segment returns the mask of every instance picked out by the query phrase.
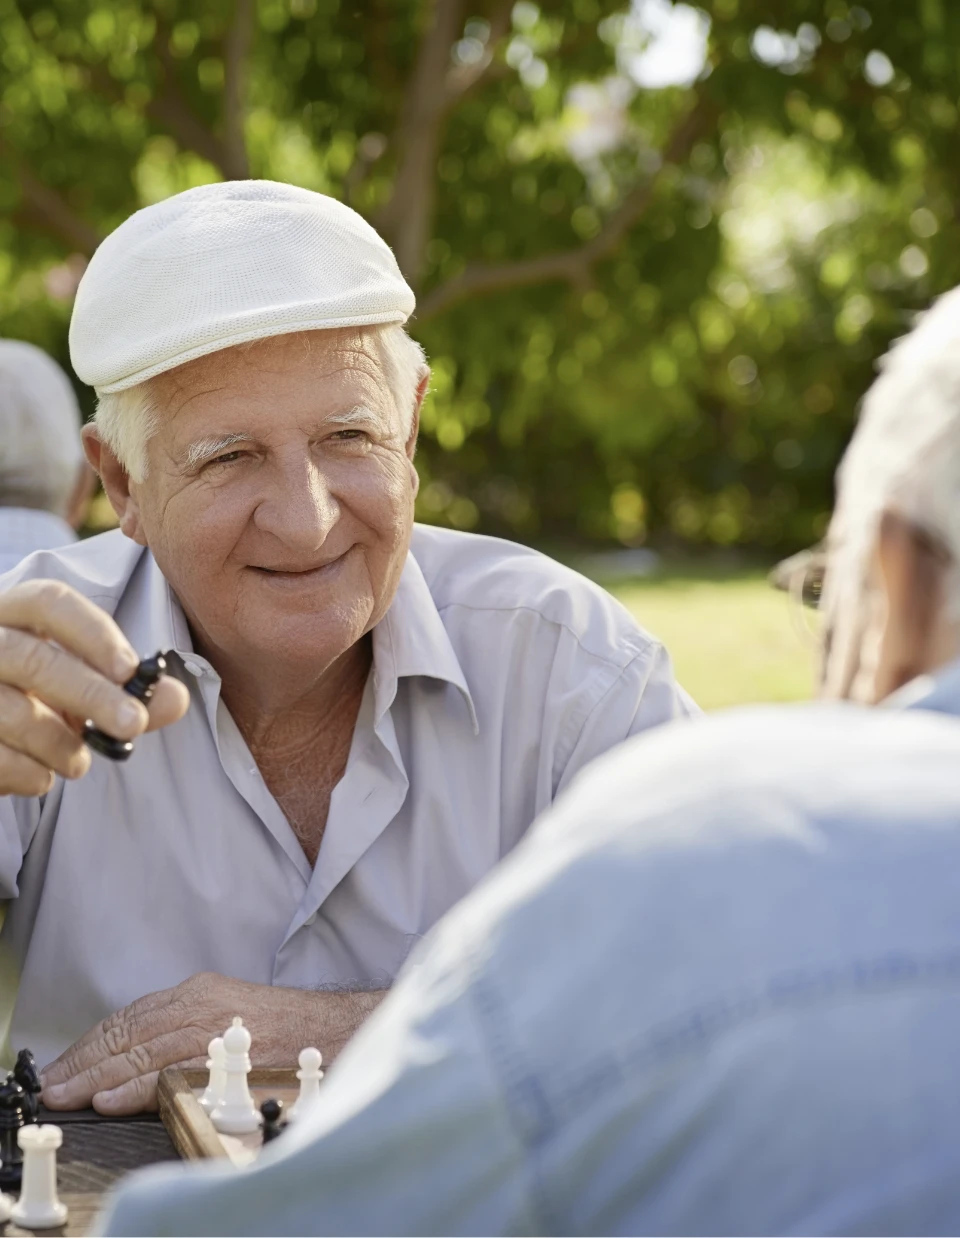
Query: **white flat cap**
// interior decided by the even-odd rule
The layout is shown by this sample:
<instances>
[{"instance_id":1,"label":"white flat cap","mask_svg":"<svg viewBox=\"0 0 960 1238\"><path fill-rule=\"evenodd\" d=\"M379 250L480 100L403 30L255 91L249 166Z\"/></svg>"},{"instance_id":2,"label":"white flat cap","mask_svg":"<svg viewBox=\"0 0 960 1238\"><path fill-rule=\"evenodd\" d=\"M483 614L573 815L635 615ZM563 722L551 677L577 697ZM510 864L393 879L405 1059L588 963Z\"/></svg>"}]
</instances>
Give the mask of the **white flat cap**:
<instances>
[{"instance_id":1,"label":"white flat cap","mask_svg":"<svg viewBox=\"0 0 960 1238\"><path fill-rule=\"evenodd\" d=\"M79 284L70 329L71 360L78 376L103 394L125 389L193 359L243 342L306 330L406 322L416 303L388 245L359 214L330 196L272 181L233 181L194 188L135 213L101 243Z\"/></svg>"}]
</instances>

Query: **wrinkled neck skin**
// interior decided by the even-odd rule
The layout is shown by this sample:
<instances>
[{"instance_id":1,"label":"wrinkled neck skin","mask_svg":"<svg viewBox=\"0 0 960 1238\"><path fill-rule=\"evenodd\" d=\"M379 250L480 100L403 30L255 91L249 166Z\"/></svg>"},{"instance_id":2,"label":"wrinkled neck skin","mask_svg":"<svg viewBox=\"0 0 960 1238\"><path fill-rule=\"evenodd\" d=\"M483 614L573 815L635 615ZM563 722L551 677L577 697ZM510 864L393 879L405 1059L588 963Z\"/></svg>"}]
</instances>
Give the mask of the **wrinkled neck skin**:
<instances>
[{"instance_id":1,"label":"wrinkled neck skin","mask_svg":"<svg viewBox=\"0 0 960 1238\"><path fill-rule=\"evenodd\" d=\"M347 724L352 732L372 661L372 638L369 633L327 667L305 675L303 666L243 665L214 650L204 648L202 640L196 642L198 649L216 669L222 680L221 697L253 753L299 748L306 737L313 739Z\"/></svg>"}]
</instances>

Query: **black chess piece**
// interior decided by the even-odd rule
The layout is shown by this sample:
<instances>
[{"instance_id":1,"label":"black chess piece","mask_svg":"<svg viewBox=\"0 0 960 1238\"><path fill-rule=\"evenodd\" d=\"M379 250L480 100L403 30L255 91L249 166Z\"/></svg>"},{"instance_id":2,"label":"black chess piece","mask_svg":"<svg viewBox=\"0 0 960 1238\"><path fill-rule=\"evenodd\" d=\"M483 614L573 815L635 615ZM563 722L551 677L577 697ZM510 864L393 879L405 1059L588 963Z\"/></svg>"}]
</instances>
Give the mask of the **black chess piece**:
<instances>
[{"instance_id":1,"label":"black chess piece","mask_svg":"<svg viewBox=\"0 0 960 1238\"><path fill-rule=\"evenodd\" d=\"M283 1101L271 1098L264 1101L259 1108L262 1116L262 1138L264 1145L276 1138L281 1132L283 1128L282 1118L283 1110Z\"/></svg>"},{"instance_id":2,"label":"black chess piece","mask_svg":"<svg viewBox=\"0 0 960 1238\"><path fill-rule=\"evenodd\" d=\"M19 1130L27 1124L25 1109L26 1094L21 1086L11 1077L0 1088L0 1191L19 1190L21 1182L23 1154L17 1139Z\"/></svg>"},{"instance_id":3,"label":"black chess piece","mask_svg":"<svg viewBox=\"0 0 960 1238\"><path fill-rule=\"evenodd\" d=\"M29 1049L21 1049L18 1054L12 1077L15 1082L19 1084L25 1094L25 1114L28 1123L37 1123L39 1111L39 1097L42 1090L40 1075L34 1056Z\"/></svg>"},{"instance_id":4,"label":"black chess piece","mask_svg":"<svg viewBox=\"0 0 960 1238\"><path fill-rule=\"evenodd\" d=\"M167 668L166 660L163 654L158 652L154 657L140 662L134 675L123 687L125 691L145 704L151 699L158 680ZM133 741L122 741L110 736L88 723L84 728L83 735L84 741L95 751L115 761L125 761L133 751Z\"/></svg>"}]
</instances>

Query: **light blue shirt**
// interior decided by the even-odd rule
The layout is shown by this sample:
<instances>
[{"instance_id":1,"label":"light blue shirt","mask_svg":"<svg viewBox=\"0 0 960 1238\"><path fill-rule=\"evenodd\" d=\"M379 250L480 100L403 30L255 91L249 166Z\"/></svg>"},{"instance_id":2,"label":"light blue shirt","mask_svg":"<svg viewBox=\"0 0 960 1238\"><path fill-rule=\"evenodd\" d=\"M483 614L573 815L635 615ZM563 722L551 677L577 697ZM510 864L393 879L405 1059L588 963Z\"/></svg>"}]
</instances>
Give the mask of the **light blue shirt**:
<instances>
[{"instance_id":1,"label":"light blue shirt","mask_svg":"<svg viewBox=\"0 0 960 1238\"><path fill-rule=\"evenodd\" d=\"M109 1234L927 1234L960 1232L960 721L960 663L883 709L831 703L738 711L638 737L591 765L494 874L442 921L411 958L396 989L332 1070L316 1113L273 1144L249 1172L213 1166L149 1170L122 1189L100 1226Z\"/></svg>"},{"instance_id":2,"label":"light blue shirt","mask_svg":"<svg viewBox=\"0 0 960 1238\"><path fill-rule=\"evenodd\" d=\"M77 539L76 533L66 521L56 514L43 510L15 507L0 507L0 575L15 567L32 552L65 546L74 543Z\"/></svg>"},{"instance_id":3,"label":"light blue shirt","mask_svg":"<svg viewBox=\"0 0 960 1238\"><path fill-rule=\"evenodd\" d=\"M115 530L59 551L34 554L0 582L0 587L39 578L60 579L109 612L142 657L165 649L171 669L191 690L191 708L178 723L140 738L128 762L96 759L84 779L57 782L45 798L0 797L0 907L7 910L0 934L0 1037L8 1019L10 1048L30 1047L43 1067L104 1018L145 994L172 987L196 972L210 971L256 983L299 988L386 987L421 937L514 847L537 817L591 760L640 730L696 710L676 684L667 654L607 592L543 556L498 539L418 526L388 614L372 631L373 658L344 775L333 792L319 856L312 866L224 702L217 670L194 649L184 612L150 552Z\"/></svg>"}]
</instances>

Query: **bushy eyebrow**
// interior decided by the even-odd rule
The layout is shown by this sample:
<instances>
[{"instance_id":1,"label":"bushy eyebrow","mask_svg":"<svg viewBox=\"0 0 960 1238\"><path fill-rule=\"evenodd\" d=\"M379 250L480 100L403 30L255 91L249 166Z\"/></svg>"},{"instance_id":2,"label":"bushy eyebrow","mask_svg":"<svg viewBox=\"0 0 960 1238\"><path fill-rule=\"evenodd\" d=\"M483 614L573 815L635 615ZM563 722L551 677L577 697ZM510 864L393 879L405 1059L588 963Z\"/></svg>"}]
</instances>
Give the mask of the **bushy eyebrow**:
<instances>
[{"instance_id":1,"label":"bushy eyebrow","mask_svg":"<svg viewBox=\"0 0 960 1238\"><path fill-rule=\"evenodd\" d=\"M324 419L324 427L333 427L342 429L373 428L380 428L383 424L383 418L378 412L363 405L358 405L341 413L334 414Z\"/></svg>"},{"instance_id":2,"label":"bushy eyebrow","mask_svg":"<svg viewBox=\"0 0 960 1238\"><path fill-rule=\"evenodd\" d=\"M239 443L248 441L248 436L241 434L232 434L216 438L209 438L196 441L188 446L183 457L185 467L193 469L222 453Z\"/></svg>"},{"instance_id":3,"label":"bushy eyebrow","mask_svg":"<svg viewBox=\"0 0 960 1238\"><path fill-rule=\"evenodd\" d=\"M189 445L184 452L183 462L186 469L195 469L240 443L250 442L250 435L235 433L215 438L201 439ZM362 404L325 418L323 422L323 429L380 429L383 424L382 415Z\"/></svg>"}]
</instances>

